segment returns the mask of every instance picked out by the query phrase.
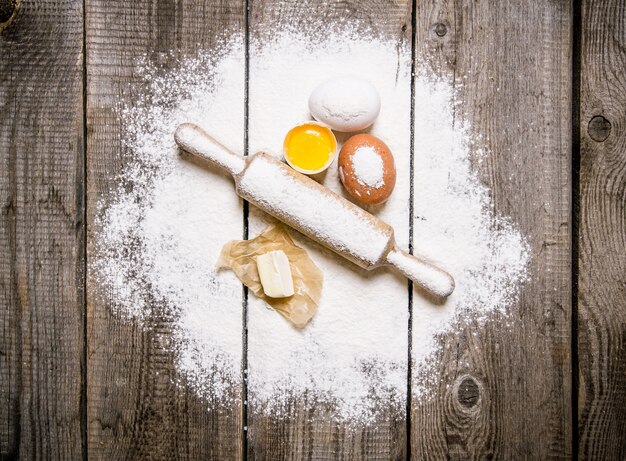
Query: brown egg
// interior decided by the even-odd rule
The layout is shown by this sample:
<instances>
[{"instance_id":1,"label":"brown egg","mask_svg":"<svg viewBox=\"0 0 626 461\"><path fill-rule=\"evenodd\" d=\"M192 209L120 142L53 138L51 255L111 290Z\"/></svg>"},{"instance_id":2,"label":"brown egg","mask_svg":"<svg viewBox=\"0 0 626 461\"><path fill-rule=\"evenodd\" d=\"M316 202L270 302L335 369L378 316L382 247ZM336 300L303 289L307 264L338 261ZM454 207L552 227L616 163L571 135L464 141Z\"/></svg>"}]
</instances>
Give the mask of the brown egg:
<instances>
[{"instance_id":1,"label":"brown egg","mask_svg":"<svg viewBox=\"0 0 626 461\"><path fill-rule=\"evenodd\" d=\"M380 204L387 200L393 191L396 180L396 173L393 155L385 143L374 136L367 134L358 134L348 139L344 144L338 156L338 166L340 178L345 188L350 195L360 202L367 205Z\"/></svg>"}]
</instances>

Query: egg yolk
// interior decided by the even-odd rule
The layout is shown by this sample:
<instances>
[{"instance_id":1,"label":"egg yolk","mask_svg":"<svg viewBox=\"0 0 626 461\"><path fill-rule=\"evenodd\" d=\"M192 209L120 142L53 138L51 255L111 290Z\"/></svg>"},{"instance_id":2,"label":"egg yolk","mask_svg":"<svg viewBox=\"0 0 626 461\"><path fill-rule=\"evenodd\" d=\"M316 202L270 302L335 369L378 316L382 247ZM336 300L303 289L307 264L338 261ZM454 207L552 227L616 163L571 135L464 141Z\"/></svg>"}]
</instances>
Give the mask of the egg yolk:
<instances>
[{"instance_id":1,"label":"egg yolk","mask_svg":"<svg viewBox=\"0 0 626 461\"><path fill-rule=\"evenodd\" d=\"M333 135L329 128L311 123L306 123L295 127L288 132L284 141L284 154L288 161L293 165L304 170L313 171L319 170L324 167L329 160L334 155L337 145Z\"/></svg>"}]
</instances>

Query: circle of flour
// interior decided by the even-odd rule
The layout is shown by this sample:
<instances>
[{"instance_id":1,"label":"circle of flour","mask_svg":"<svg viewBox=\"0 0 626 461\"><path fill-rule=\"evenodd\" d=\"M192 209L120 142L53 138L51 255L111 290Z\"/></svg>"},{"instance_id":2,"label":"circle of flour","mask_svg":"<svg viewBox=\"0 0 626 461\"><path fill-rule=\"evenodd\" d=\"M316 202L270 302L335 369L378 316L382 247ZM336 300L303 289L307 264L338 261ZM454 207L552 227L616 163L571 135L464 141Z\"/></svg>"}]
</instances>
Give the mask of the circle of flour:
<instances>
[{"instance_id":1,"label":"circle of flour","mask_svg":"<svg viewBox=\"0 0 626 461\"><path fill-rule=\"evenodd\" d=\"M242 292L240 283L231 272L217 272L213 267L223 243L242 236L242 207L229 177L180 160L172 134L179 122L195 121L235 151L243 152L244 88L244 38L235 34L214 49L182 62L168 73L152 65L138 63L137 72L146 78L141 98L122 104L123 142L130 160L117 181L118 187L100 202L96 221L95 256L90 264L90 277L96 280L102 294L117 314L149 326L154 318L164 319L171 328L162 334L162 346L173 353L183 384L207 397L207 406L237 399L242 380ZM292 399L307 407L326 402L337 420L352 424L373 422L381 410L404 412L407 386L408 308L406 301L406 281L391 273L367 275L308 241L295 236L325 272L324 296L316 318L303 332L293 329L283 318L252 297L249 302L248 383L250 405L279 417ZM487 319L490 312L506 310L516 299L529 258L527 242L514 223L494 213L488 191L475 176L469 161L485 154L472 147L470 129L453 120L454 94L450 83L422 74L415 76L415 119L414 228L417 250L437 249L431 257L453 272L457 280L457 289L445 306L435 306L416 294L414 298L412 351L415 370L420 369L439 345L436 337L462 318ZM250 44L250 151L264 150L279 153L284 132L291 124L308 119L307 97L311 89L343 68L366 73L380 91L384 106L395 109L381 112L376 124L377 134L406 156L395 160L408 166L410 148L408 126L411 49L385 39L334 32L312 40L287 31L261 43ZM388 222L406 222L406 202L392 202L409 196L410 183L399 180L393 197L381 216ZM250 236L264 228L264 218L251 210ZM408 231L396 229L400 245L408 246ZM335 167L326 185L340 190ZM262 116L271 105L272 117Z\"/></svg>"}]
</instances>

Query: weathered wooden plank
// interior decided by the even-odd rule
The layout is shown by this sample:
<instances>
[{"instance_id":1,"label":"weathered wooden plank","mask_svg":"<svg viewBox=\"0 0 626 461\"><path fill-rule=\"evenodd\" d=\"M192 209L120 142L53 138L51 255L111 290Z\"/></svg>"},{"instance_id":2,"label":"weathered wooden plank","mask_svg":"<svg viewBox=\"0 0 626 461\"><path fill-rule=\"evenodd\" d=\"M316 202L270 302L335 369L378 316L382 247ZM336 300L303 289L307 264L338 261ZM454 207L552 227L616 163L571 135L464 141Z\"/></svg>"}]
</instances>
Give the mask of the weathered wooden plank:
<instances>
[{"instance_id":1,"label":"weathered wooden plank","mask_svg":"<svg viewBox=\"0 0 626 461\"><path fill-rule=\"evenodd\" d=\"M598 1L588 0L581 3L582 13L580 96L580 175L578 313L579 334L578 338L579 358L579 459L626 459L626 105L626 2L605 0Z\"/></svg>"},{"instance_id":2,"label":"weathered wooden plank","mask_svg":"<svg viewBox=\"0 0 626 461\"><path fill-rule=\"evenodd\" d=\"M439 383L430 398L413 399L411 433L412 459L540 459L567 458L571 457L570 270L570 185L571 53L570 49L571 9L569 2L507 1L417 1L416 49L418 56L424 56L434 69L454 82L461 101L456 113L467 119L489 150L488 158L476 167L482 181L491 189L496 211L512 218L528 238L532 252L530 281L523 287L519 302L513 306L509 317L498 315L486 325L467 324L458 332L445 335L442 339L444 347L436 359L435 375L429 381Z\"/></svg>"},{"instance_id":3,"label":"weathered wooden plank","mask_svg":"<svg viewBox=\"0 0 626 461\"><path fill-rule=\"evenodd\" d=\"M331 408L318 404L313 408L307 408L304 402L309 396L293 398L284 413L280 417L269 416L251 400L248 409L248 458L261 460L304 459L406 459L406 423L404 410L383 409L376 423L368 427L355 427L334 421ZM396 41L398 48L406 46L410 53L411 31L411 2L348 1L308 2L289 1L252 1L250 11L250 38L253 44L285 29L313 32L313 28L338 21L343 21L339 27L354 25L356 29L377 33ZM249 136L251 152L266 145L258 141L263 124L260 117L284 123L268 104L259 104L260 95L257 88L259 76L255 71L257 61L264 58L256 55L254 46L250 52L249 109ZM251 301L248 311L248 360L249 392L253 397L255 376L262 365L256 362L257 352L255 348L264 348L264 338L278 334L274 331L268 333L260 321L263 317L262 306ZM397 241L407 248L409 231L408 193L397 201L406 213L401 216L393 214L395 221L389 223L396 228ZM403 302L393 308L407 308L407 319L397 331L390 331L391 335L407 339L401 348L404 355L408 344L408 296L403 279L398 285ZM410 173L408 155L403 157L398 168L398 184L408 185ZM405 117L407 147L410 136L410 106L394 108L401 118ZM250 222L251 236L263 226L251 206ZM341 283L337 286L330 282L331 274L326 273L324 291L327 298L330 290L341 290ZM389 74L402 72L400 58ZM338 173L331 168L324 183L334 185L329 177ZM328 72L350 73L350 68L340 69L327 69ZM367 292L358 302L367 303L372 292ZM294 368L299 366L296 360L282 366ZM410 86L406 84L406 101L410 101ZM319 260L323 259L321 254L313 253ZM384 304L384 296L375 301ZM410 70L410 64L406 63L406 72ZM342 307L326 305L328 309ZM293 120L294 125L302 120Z\"/></svg>"},{"instance_id":4,"label":"weathered wooden plank","mask_svg":"<svg viewBox=\"0 0 626 461\"><path fill-rule=\"evenodd\" d=\"M211 405L186 386L173 383L178 376L173 354L163 349L158 337L172 335L172 325L167 319L153 318L143 325L120 318L112 313L109 305L95 295L96 287L90 283L88 290L88 429L89 455L91 459L238 459L242 448L241 405L237 402L229 406ZM116 176L129 161L121 144L121 126L114 108L123 98L127 101L139 96L142 86L135 69L141 57L167 68L170 62L215 46L218 35L226 31L243 32L246 5L243 1L219 2L190 0L170 2L152 0L132 1L88 0L86 27L88 50L88 84L87 121L88 131L88 223L94 223L98 200L107 196ZM92 255L95 236L91 227L88 238L88 253ZM244 222L240 219L232 235L242 235ZM243 309L240 299L232 309Z\"/></svg>"},{"instance_id":5,"label":"weathered wooden plank","mask_svg":"<svg viewBox=\"0 0 626 461\"><path fill-rule=\"evenodd\" d=\"M81 459L85 449L82 438L81 409L85 403L81 398L84 343L84 298L83 265L84 243L84 183L82 70L83 42L82 1L48 1L24 2L14 20L0 35L0 199L2 209L0 222L0 459ZM3 9L3 23L11 16ZM2 2L6 6L20 2Z\"/></svg>"}]
</instances>

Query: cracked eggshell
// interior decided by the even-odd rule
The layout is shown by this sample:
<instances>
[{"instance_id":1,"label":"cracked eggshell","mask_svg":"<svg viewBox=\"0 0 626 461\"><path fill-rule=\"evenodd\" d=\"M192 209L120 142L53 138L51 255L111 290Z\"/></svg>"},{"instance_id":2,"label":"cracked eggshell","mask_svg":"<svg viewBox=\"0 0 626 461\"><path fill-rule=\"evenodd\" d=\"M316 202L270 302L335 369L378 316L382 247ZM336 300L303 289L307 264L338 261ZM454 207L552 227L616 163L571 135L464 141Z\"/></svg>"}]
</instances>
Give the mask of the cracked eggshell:
<instances>
[{"instance_id":1,"label":"cracked eggshell","mask_svg":"<svg viewBox=\"0 0 626 461\"><path fill-rule=\"evenodd\" d=\"M316 87L311 94L309 100L309 109L312 116L317 120L324 123L334 130L342 132L352 132L364 129L373 124L379 114L381 106L380 97L375 87L366 80L354 77L341 77L328 80Z\"/></svg>"}]
</instances>

